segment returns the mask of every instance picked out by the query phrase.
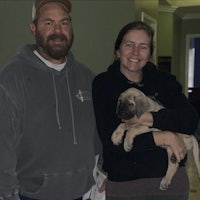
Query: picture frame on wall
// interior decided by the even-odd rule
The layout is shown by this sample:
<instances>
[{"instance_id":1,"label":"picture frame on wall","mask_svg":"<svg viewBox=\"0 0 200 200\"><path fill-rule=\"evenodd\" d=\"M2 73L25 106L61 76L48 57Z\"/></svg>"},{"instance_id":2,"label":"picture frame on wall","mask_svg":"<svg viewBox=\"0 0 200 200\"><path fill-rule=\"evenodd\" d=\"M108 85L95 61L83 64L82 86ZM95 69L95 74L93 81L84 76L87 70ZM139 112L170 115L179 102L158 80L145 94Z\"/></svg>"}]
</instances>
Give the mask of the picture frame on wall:
<instances>
[{"instance_id":1,"label":"picture frame on wall","mask_svg":"<svg viewBox=\"0 0 200 200\"><path fill-rule=\"evenodd\" d=\"M142 21L149 25L154 31L154 51L152 57L152 62L157 65L157 23L156 19L155 19L151 16L144 12L141 12L141 21Z\"/></svg>"}]
</instances>

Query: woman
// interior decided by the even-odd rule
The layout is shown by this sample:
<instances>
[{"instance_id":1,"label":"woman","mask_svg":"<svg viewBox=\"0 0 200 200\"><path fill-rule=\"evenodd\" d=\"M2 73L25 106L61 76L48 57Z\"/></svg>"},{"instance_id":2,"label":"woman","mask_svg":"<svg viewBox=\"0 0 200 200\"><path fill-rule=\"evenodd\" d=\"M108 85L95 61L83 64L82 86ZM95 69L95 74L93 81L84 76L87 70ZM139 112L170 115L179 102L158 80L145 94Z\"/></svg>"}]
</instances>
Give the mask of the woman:
<instances>
[{"instance_id":1,"label":"woman","mask_svg":"<svg viewBox=\"0 0 200 200\"><path fill-rule=\"evenodd\" d=\"M100 74L93 80L93 96L94 106L98 130L103 146L103 168L108 176L108 180L106 188L106 196L107 200L151 200L188 200L189 186L187 174L184 167L186 150L182 140L173 132L178 132L188 134L193 134L197 126L198 120L198 116L182 92L181 86L173 75L159 71L156 67L150 60L153 53L153 30L143 22L137 21L125 25L120 31L115 43L114 51L116 59L109 67L107 71ZM157 112L145 113L138 119L134 123L142 123L162 130L164 131L146 133L136 137L134 141L133 149L129 152L125 152L122 144L118 146L114 146L111 140L111 136L113 132L119 124L120 120L116 114L117 99L122 92L131 87L137 88L153 99L159 102L166 108ZM165 174L168 164L166 150L160 147L167 144L172 150L180 163L180 167L175 175L169 188L165 191L161 191L159 188L160 181Z\"/></svg>"}]
</instances>

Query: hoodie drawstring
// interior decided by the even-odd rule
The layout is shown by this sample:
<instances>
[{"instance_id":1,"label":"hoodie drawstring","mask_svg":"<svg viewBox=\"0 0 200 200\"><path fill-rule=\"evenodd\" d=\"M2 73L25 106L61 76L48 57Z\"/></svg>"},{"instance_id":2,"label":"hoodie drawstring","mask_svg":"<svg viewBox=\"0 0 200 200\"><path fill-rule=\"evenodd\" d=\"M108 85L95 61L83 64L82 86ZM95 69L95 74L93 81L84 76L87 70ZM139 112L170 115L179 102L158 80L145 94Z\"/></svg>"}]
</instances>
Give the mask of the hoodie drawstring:
<instances>
[{"instance_id":1,"label":"hoodie drawstring","mask_svg":"<svg viewBox=\"0 0 200 200\"><path fill-rule=\"evenodd\" d=\"M52 73L53 84L55 97L56 107L56 117L59 130L61 130L62 129L60 121L59 113L58 106L58 99L56 86L55 82L55 78L53 72Z\"/></svg>"},{"instance_id":2,"label":"hoodie drawstring","mask_svg":"<svg viewBox=\"0 0 200 200\"><path fill-rule=\"evenodd\" d=\"M72 123L73 139L73 144L75 144L76 146L77 142L76 136L75 129L74 115L73 108L72 99L68 80L68 74L67 76L67 85L69 98L69 102L71 111ZM62 128L60 121L59 112L58 106L59 107L58 103L58 99L56 86L55 79L53 71L52 70L52 74L53 84L55 97L56 107L56 117L58 125L59 130L63 129Z\"/></svg>"},{"instance_id":3,"label":"hoodie drawstring","mask_svg":"<svg viewBox=\"0 0 200 200\"><path fill-rule=\"evenodd\" d=\"M77 141L75 128L74 115L74 110L73 109L72 98L70 90L71 92L70 88L69 81L68 73L66 73L67 89L68 87L69 101L71 110L72 122L73 136L73 140L75 145L78 144Z\"/></svg>"}]
</instances>

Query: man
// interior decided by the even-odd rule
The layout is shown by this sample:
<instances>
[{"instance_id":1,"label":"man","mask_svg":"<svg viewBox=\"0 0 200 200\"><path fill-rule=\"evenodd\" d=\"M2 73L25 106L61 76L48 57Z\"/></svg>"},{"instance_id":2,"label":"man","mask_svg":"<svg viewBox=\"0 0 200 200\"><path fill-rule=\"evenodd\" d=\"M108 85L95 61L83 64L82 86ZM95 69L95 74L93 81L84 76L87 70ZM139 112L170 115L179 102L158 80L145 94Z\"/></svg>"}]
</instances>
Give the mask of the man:
<instances>
[{"instance_id":1,"label":"man","mask_svg":"<svg viewBox=\"0 0 200 200\"><path fill-rule=\"evenodd\" d=\"M33 7L32 15L33 19L30 25L30 29L36 40L36 45L26 45L12 58L0 75L0 189L0 199L7 200L30 200L34 199L43 200L64 200L81 199L81 196L89 190L94 183L92 174L95 163L95 153L94 144L96 128L91 95L91 82L93 79L93 74L88 68L76 61L70 50L73 40L73 31L71 21L71 4L69 0L36 0Z\"/></svg>"}]
</instances>

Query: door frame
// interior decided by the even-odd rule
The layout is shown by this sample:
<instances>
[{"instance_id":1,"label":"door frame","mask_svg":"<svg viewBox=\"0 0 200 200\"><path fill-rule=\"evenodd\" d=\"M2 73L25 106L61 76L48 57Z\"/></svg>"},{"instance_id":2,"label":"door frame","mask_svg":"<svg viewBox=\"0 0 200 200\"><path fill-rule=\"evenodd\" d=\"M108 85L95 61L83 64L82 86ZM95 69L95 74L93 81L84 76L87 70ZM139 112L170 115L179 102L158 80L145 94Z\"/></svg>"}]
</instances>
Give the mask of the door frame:
<instances>
[{"instance_id":1,"label":"door frame","mask_svg":"<svg viewBox=\"0 0 200 200\"><path fill-rule=\"evenodd\" d=\"M185 86L184 91L187 97L188 95L188 83L189 67L188 63L189 61L189 51L190 47L189 43L190 45L190 40L196 38L200 38L200 34L187 34L186 37L186 49L185 64L185 84L186 82Z\"/></svg>"}]
</instances>

